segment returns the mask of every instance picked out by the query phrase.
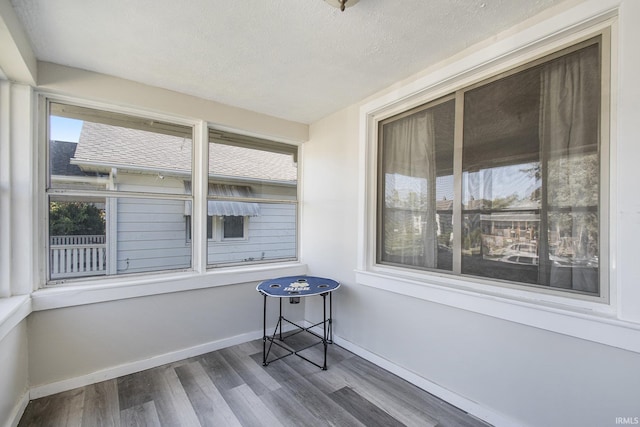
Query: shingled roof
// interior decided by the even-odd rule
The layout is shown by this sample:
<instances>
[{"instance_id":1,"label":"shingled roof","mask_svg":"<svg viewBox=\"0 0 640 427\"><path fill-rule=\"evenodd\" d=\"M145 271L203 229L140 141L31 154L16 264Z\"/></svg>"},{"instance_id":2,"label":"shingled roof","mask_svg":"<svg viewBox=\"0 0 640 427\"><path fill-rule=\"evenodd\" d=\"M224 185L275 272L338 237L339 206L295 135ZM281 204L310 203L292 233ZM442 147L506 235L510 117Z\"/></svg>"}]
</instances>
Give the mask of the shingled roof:
<instances>
[{"instance_id":1,"label":"shingled roof","mask_svg":"<svg viewBox=\"0 0 640 427\"><path fill-rule=\"evenodd\" d=\"M50 170L52 175L79 176L85 176L89 174L82 170L76 165L71 163L71 159L74 157L77 146L78 145L74 142L51 140L49 148L50 152L49 158L50 160Z\"/></svg>"},{"instance_id":2,"label":"shingled roof","mask_svg":"<svg viewBox=\"0 0 640 427\"><path fill-rule=\"evenodd\" d=\"M123 169L129 169L184 173L189 173L191 169L192 139L85 121L83 125L79 140L72 163L83 169L101 167L117 167ZM296 165L290 155L214 143L209 145L209 175L249 178L272 181L295 181L297 177Z\"/></svg>"}]
</instances>

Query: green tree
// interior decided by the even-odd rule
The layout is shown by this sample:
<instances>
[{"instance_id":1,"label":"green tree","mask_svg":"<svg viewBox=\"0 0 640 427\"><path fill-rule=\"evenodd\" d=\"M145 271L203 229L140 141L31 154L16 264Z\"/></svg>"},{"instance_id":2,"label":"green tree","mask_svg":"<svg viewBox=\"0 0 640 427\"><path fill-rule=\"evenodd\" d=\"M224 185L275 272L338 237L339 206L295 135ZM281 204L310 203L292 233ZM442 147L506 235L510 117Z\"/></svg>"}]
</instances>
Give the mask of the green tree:
<instances>
[{"instance_id":1,"label":"green tree","mask_svg":"<svg viewBox=\"0 0 640 427\"><path fill-rule=\"evenodd\" d=\"M104 211L100 209L91 203L77 202L51 202L49 215L50 229L50 236L78 235L105 235L105 220Z\"/></svg>"}]
</instances>

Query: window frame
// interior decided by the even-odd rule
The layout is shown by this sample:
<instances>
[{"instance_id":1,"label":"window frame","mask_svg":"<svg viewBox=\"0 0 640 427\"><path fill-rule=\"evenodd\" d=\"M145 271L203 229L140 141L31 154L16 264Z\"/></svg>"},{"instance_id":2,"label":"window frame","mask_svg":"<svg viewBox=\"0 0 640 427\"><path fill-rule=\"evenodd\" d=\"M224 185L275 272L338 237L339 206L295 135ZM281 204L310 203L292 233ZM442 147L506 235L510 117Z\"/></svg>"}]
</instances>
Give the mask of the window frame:
<instances>
[{"instance_id":1,"label":"window frame","mask_svg":"<svg viewBox=\"0 0 640 427\"><path fill-rule=\"evenodd\" d=\"M361 203L361 227L357 276L359 283L386 288L377 278L384 277L421 286L443 287L452 292L462 290L477 295L497 295L502 298L522 300L540 304L560 304L577 309L587 309L604 313L613 313L616 308L615 278L609 266L614 256L611 252L613 233L611 219L612 190L609 176L612 133L610 127L613 112L611 105L613 53L612 38L615 22L610 17L600 19L576 32L570 31L552 41L538 40L516 50L512 47L506 47L503 55L491 56L485 63L471 67L463 61L444 67L445 71L423 77L416 82L408 84L397 92L381 97L362 106L360 115L361 137L361 157L365 173L361 185L363 192ZM561 55L568 49L575 50L580 44L597 36L601 37L602 70L601 79L601 106L600 225L601 237L600 296L573 294L562 290L548 289L509 282L504 283L475 276L458 275L436 270L419 270L393 265L377 263L377 246L378 168L380 164L378 143L381 122L435 103L449 96L454 96L456 100L456 117L462 117L464 91L517 72ZM454 152L457 159L462 159L462 120L457 120ZM461 194L462 182L462 160L454 163L454 184L457 194ZM461 218L462 208L459 203L454 203L454 218ZM460 236L461 221L454 219L454 236ZM408 294L416 296L429 292L415 288ZM445 78L447 69L454 69L452 78ZM454 238L454 251L458 249L459 239Z\"/></svg>"}]
</instances>

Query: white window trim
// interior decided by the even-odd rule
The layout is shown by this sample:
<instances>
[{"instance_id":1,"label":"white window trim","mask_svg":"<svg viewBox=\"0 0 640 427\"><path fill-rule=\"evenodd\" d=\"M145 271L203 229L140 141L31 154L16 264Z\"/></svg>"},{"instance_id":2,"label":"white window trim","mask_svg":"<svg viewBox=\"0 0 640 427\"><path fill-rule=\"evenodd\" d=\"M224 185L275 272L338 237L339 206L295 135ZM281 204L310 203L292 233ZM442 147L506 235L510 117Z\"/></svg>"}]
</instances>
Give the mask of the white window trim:
<instances>
[{"instance_id":1,"label":"white window trim","mask_svg":"<svg viewBox=\"0 0 640 427\"><path fill-rule=\"evenodd\" d=\"M434 272L424 272L376 264L375 252L376 226L376 197L378 124L381 120L451 93L504 71L510 70L607 29L611 32L611 88L615 87L618 0L586 2L533 25L522 31L505 37L487 47L473 50L423 76L363 105L360 110L360 178L358 262L356 280L358 284L478 313L633 351L640 352L640 324L619 319L616 281L615 182L609 183L604 206L608 206L609 217L609 246L601 249L609 255L608 284L608 298L599 300L572 294L568 296L555 292L544 293L537 288L498 286L490 281ZM610 152L615 152L615 131L611 130ZM612 99L610 118L615 123L614 99ZM612 155L607 166L615 171Z\"/></svg>"}]
</instances>

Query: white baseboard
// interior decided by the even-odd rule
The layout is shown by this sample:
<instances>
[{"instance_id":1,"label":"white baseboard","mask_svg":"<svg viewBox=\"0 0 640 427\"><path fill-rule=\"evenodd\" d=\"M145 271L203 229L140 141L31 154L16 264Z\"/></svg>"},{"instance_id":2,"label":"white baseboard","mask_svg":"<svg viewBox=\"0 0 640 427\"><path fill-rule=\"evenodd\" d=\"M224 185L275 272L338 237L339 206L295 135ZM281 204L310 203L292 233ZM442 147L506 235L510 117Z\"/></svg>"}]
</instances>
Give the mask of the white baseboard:
<instances>
[{"instance_id":1,"label":"white baseboard","mask_svg":"<svg viewBox=\"0 0 640 427\"><path fill-rule=\"evenodd\" d=\"M5 427L17 427L19 423L30 400L30 394L27 390L23 395L17 403L8 418L4 422Z\"/></svg>"},{"instance_id":2,"label":"white baseboard","mask_svg":"<svg viewBox=\"0 0 640 427\"><path fill-rule=\"evenodd\" d=\"M167 364L221 349L231 346L244 343L262 337L262 331L255 331L215 341L155 356L145 359L112 367L85 375L43 385L35 386L31 388L30 394L31 400L61 392L111 379Z\"/></svg>"}]
</instances>

